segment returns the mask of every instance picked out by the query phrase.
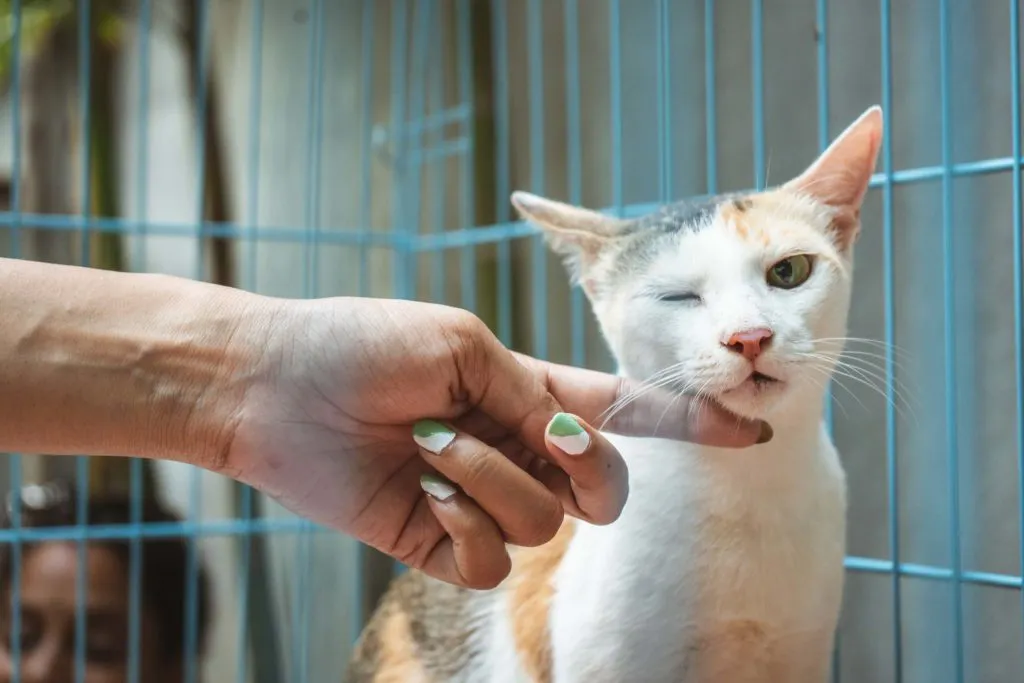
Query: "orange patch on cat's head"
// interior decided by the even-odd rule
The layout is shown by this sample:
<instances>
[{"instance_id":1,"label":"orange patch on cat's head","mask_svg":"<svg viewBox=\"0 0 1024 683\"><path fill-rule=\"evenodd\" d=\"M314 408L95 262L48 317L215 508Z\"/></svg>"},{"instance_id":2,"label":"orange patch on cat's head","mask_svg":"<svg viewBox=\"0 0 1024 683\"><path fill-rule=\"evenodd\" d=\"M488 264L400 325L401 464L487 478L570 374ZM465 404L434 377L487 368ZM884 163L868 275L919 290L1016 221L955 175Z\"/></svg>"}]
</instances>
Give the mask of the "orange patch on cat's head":
<instances>
[{"instance_id":1,"label":"orange patch on cat's head","mask_svg":"<svg viewBox=\"0 0 1024 683\"><path fill-rule=\"evenodd\" d=\"M802 241L808 230L814 230L811 225L820 221L820 217L785 191L769 191L750 196L725 202L718 208L717 219L721 225L744 241L758 248L766 248L776 245L786 245Z\"/></svg>"},{"instance_id":2,"label":"orange patch on cat's head","mask_svg":"<svg viewBox=\"0 0 1024 683\"><path fill-rule=\"evenodd\" d=\"M771 240L769 233L765 229L762 221L763 213L756 198L748 197L742 197L727 201L721 204L718 210L718 220L729 230L736 234L741 240L761 246L767 246Z\"/></svg>"},{"instance_id":3,"label":"orange patch on cat's head","mask_svg":"<svg viewBox=\"0 0 1024 683\"><path fill-rule=\"evenodd\" d=\"M574 532L574 523L567 518L552 540L542 546L517 550L513 557L513 569L508 581L510 593L509 606L514 642L523 667L532 680L538 683L549 683L552 679L552 661L549 624L551 602L554 595L554 575L564 556Z\"/></svg>"}]
</instances>

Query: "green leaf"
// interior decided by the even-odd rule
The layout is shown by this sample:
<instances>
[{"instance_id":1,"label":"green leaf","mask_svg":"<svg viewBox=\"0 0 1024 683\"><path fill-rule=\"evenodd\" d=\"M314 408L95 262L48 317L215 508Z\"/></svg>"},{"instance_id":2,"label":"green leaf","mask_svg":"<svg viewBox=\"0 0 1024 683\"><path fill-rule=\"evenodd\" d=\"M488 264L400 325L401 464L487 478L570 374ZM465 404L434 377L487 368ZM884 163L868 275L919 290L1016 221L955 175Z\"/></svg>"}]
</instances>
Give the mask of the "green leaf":
<instances>
[{"instance_id":1,"label":"green leaf","mask_svg":"<svg viewBox=\"0 0 1024 683\"><path fill-rule=\"evenodd\" d=\"M77 9L75 0L21 0L21 55L22 63L33 56L51 33L67 22L75 22ZM92 38L105 44L109 47L117 47L123 43L130 20L127 12L116 2L96 2L93 7L95 24ZM0 0L0 88L5 88L10 79L14 54L13 50L15 22L13 0Z\"/></svg>"},{"instance_id":2,"label":"green leaf","mask_svg":"<svg viewBox=\"0 0 1024 683\"><path fill-rule=\"evenodd\" d=\"M21 12L21 56L22 62L34 55L40 46L56 27L73 16L74 6L71 0L23 0ZM10 78L14 53L15 18L12 7L12 0L0 0L0 83L6 84Z\"/></svg>"}]
</instances>

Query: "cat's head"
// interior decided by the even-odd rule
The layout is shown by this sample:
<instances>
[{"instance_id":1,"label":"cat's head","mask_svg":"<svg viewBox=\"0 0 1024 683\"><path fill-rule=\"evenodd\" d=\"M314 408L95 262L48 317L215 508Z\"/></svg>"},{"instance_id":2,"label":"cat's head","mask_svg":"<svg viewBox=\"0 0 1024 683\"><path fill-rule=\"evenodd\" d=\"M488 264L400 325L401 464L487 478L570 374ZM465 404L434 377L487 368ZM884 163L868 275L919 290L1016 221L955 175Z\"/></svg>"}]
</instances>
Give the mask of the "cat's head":
<instances>
[{"instance_id":1,"label":"cat's head","mask_svg":"<svg viewBox=\"0 0 1024 683\"><path fill-rule=\"evenodd\" d=\"M761 192L718 196L698 203L680 203L635 220L623 220L524 193L514 193L512 201L524 218L542 228L552 249L564 256L573 277L588 295L609 345L628 377L662 382L663 386L711 397L736 414L764 420L802 399L820 396L845 336L851 286L853 246L860 230L860 208L874 170L883 132L881 109L873 107L847 128L807 170L790 182Z\"/></svg>"}]
</instances>

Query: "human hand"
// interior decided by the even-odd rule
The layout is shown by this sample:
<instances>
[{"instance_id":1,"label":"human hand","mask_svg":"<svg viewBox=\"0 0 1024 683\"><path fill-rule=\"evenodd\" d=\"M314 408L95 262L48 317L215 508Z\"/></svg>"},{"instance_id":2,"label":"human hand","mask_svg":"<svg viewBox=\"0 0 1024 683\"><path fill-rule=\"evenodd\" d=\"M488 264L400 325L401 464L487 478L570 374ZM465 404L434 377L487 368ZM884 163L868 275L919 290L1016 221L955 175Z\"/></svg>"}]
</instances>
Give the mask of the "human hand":
<instances>
[{"instance_id":1,"label":"human hand","mask_svg":"<svg viewBox=\"0 0 1024 683\"><path fill-rule=\"evenodd\" d=\"M627 469L617 450L592 426L615 401L637 387L619 377L551 364L508 352L477 317L458 309L399 300L323 299L308 302L267 300L266 310L237 334L265 350L249 381L218 469L269 494L293 512L349 534L412 567L448 582L476 588L493 587L507 575L511 564L504 544L541 545L552 538L566 513L595 524L608 524L619 516L628 493ZM763 439L763 424L743 421L711 405L694 411L686 398L648 390L601 427L625 435L673 438L725 446L745 447Z\"/></svg>"}]
</instances>

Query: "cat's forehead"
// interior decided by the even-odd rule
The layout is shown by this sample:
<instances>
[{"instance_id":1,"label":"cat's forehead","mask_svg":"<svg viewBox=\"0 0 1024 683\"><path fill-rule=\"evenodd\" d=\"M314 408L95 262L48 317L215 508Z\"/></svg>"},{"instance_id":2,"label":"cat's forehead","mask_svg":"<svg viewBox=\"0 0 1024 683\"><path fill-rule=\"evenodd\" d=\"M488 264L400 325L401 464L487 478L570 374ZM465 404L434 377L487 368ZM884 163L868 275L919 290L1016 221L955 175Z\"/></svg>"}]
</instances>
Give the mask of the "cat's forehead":
<instances>
[{"instance_id":1,"label":"cat's forehead","mask_svg":"<svg viewBox=\"0 0 1024 683\"><path fill-rule=\"evenodd\" d=\"M773 191L753 194L725 194L694 201L677 202L636 220L627 228L625 238L615 256L615 271L618 276L635 277L649 271L658 263L668 259L684 264L688 262L707 265L733 259L762 257L769 258L801 249L816 252L831 252L833 247L821 229L828 219L818 207L790 193Z\"/></svg>"},{"instance_id":2,"label":"cat's forehead","mask_svg":"<svg viewBox=\"0 0 1024 683\"><path fill-rule=\"evenodd\" d=\"M621 231L614 257L614 271L618 277L632 277L649 268L653 261L667 252L676 251L685 236L698 234L711 227L720 208L725 202L732 201L735 197L723 195L696 200L683 201L663 206L653 213L638 218Z\"/></svg>"}]
</instances>

